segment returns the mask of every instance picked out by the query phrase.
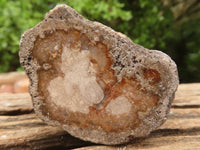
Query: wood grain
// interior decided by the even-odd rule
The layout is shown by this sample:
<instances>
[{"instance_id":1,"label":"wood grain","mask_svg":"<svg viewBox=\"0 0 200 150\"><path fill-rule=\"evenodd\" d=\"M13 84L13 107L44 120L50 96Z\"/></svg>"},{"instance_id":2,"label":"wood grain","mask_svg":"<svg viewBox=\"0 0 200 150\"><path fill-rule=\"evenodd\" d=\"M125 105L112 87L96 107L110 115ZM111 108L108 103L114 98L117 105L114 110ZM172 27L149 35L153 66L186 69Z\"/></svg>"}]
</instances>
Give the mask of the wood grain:
<instances>
[{"instance_id":1,"label":"wood grain","mask_svg":"<svg viewBox=\"0 0 200 150\"><path fill-rule=\"evenodd\" d=\"M8 73L4 73L0 74L0 85L5 84L12 84L21 79L27 78L26 74L24 73L26 72L10 72Z\"/></svg>"},{"instance_id":2,"label":"wood grain","mask_svg":"<svg viewBox=\"0 0 200 150\"><path fill-rule=\"evenodd\" d=\"M179 85L178 89L175 95L176 96L174 101L172 105L174 107L184 107L182 108L187 107L187 108L190 107L200 107L200 83L194 83L190 84L183 84Z\"/></svg>"},{"instance_id":3,"label":"wood grain","mask_svg":"<svg viewBox=\"0 0 200 150\"><path fill-rule=\"evenodd\" d=\"M69 149L75 148L77 150L136 150L142 150L146 149L151 150L173 150L171 149L182 150L195 150L200 149L200 83L194 84L184 84L180 85L176 94L176 97L172 105L168 120L158 129L152 132L147 138L143 139L135 139L130 143L126 145L116 146L110 146L96 145L92 143L82 141L69 135L59 127L55 127L47 125L44 123L34 114L31 99L28 93L24 94L0 94L0 149L12 149L16 150L21 149Z\"/></svg>"},{"instance_id":4,"label":"wood grain","mask_svg":"<svg viewBox=\"0 0 200 150\"><path fill-rule=\"evenodd\" d=\"M30 113L33 112L33 107L30 95L28 93L22 94L17 94L5 93L1 93L0 96L0 115L17 115L26 113Z\"/></svg>"}]
</instances>

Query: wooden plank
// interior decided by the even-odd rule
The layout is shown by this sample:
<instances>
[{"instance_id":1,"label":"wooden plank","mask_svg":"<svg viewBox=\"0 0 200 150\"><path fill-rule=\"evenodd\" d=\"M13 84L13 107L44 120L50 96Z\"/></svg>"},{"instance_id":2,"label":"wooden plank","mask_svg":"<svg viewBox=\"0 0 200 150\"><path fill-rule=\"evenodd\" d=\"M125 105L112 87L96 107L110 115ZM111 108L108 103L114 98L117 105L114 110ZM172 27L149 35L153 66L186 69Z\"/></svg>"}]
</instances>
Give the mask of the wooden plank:
<instances>
[{"instance_id":1,"label":"wooden plank","mask_svg":"<svg viewBox=\"0 0 200 150\"><path fill-rule=\"evenodd\" d=\"M171 108L169 115L169 119L185 118L189 119L192 118L199 118L200 116L200 108L183 108L185 109L181 108Z\"/></svg>"},{"instance_id":2,"label":"wooden plank","mask_svg":"<svg viewBox=\"0 0 200 150\"><path fill-rule=\"evenodd\" d=\"M27 78L26 74L24 73L26 72L10 72L8 73L1 73L0 76L0 85L5 84L12 84L21 79Z\"/></svg>"},{"instance_id":3,"label":"wooden plank","mask_svg":"<svg viewBox=\"0 0 200 150\"><path fill-rule=\"evenodd\" d=\"M48 147L79 147L84 145L88 145L91 143L82 141L71 136L59 127L55 127L46 125L46 124L39 119L37 118L35 114L24 114L26 115L12 116L0 116L0 149L44 149Z\"/></svg>"},{"instance_id":4,"label":"wooden plank","mask_svg":"<svg viewBox=\"0 0 200 150\"><path fill-rule=\"evenodd\" d=\"M82 141L71 136L64 131L59 127L55 127L49 126L44 123L33 113L33 109L31 99L28 93L26 94L0 94L0 149L45 149L49 148L54 149L67 149L76 148L76 150L81 150L92 149L97 150L102 149L109 150L114 149L119 150L132 149L138 149L140 150L145 149L156 150L160 149L164 150L179 149L193 150L200 149L200 108L195 106L199 106L199 102L194 100L200 96L198 91L200 86L200 84L186 84L180 85L175 99L173 103L174 108L172 108L169 115L169 119L158 129L150 134L148 138L142 139L136 139L127 145L119 146L109 146L95 145L92 143ZM191 87L194 91L190 91ZM189 97L193 97L190 100ZM15 112L19 112L16 115Z\"/></svg>"},{"instance_id":5,"label":"wooden plank","mask_svg":"<svg viewBox=\"0 0 200 150\"><path fill-rule=\"evenodd\" d=\"M190 84L180 84L177 91L175 95L175 99L172 105L174 107L186 107L184 106L193 107L200 107L200 83L194 83Z\"/></svg>"},{"instance_id":6,"label":"wooden plank","mask_svg":"<svg viewBox=\"0 0 200 150\"><path fill-rule=\"evenodd\" d=\"M18 94L5 93L1 93L0 96L0 115L10 115L14 114L16 115L18 114L29 113L33 112L33 108L31 98L29 94L28 93Z\"/></svg>"},{"instance_id":7,"label":"wooden plank","mask_svg":"<svg viewBox=\"0 0 200 150\"><path fill-rule=\"evenodd\" d=\"M168 117L168 120L158 129L186 129L195 128L199 128L199 132L200 130L200 108L184 109L176 109L172 108Z\"/></svg>"},{"instance_id":8,"label":"wooden plank","mask_svg":"<svg viewBox=\"0 0 200 150\"><path fill-rule=\"evenodd\" d=\"M183 98L186 96L192 96L196 95L200 96L200 83L188 83L186 84L181 84L179 85L176 93L176 97L178 98L182 97Z\"/></svg>"},{"instance_id":9,"label":"wooden plank","mask_svg":"<svg viewBox=\"0 0 200 150\"><path fill-rule=\"evenodd\" d=\"M122 146L93 146L78 148L75 150L148 150L146 149L151 150L199 150L200 148L200 135L196 136L163 136L145 139L143 140L138 140L133 144L126 145Z\"/></svg>"},{"instance_id":10,"label":"wooden plank","mask_svg":"<svg viewBox=\"0 0 200 150\"><path fill-rule=\"evenodd\" d=\"M25 148L29 149L31 148L38 149L43 149L47 147L57 146L61 146L66 148L84 146L89 144L90 145L91 143L84 142L75 138L74 138L69 135L59 127L55 127L49 126L44 123L39 119L37 118L35 114L24 114L26 115L12 116L0 116L0 148L15 148L13 147L21 148ZM181 136L179 137L192 136L197 135L197 138L200 134L200 116L193 119L189 117L191 119L185 118L178 118L181 114L185 114L189 113L187 109L184 109L180 112L182 113L174 111L170 116L166 123L159 129L153 132L148 138L143 141L143 145L146 145L145 142L149 143L153 143L155 139L157 140L160 138L167 140L166 137L171 136L171 137ZM200 110L194 110L199 114ZM142 147L142 145L139 146Z\"/></svg>"}]
</instances>

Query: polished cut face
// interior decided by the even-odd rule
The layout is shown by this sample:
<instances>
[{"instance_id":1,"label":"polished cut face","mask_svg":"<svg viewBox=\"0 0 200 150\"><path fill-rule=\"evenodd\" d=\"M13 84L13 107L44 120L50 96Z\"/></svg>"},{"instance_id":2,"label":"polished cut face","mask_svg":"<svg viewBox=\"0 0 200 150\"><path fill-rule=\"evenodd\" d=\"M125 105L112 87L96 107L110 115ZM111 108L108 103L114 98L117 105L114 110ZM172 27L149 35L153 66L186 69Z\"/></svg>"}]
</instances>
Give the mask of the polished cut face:
<instances>
[{"instance_id":1,"label":"polished cut face","mask_svg":"<svg viewBox=\"0 0 200 150\"><path fill-rule=\"evenodd\" d=\"M139 117L139 113L149 111L156 106L159 100L159 96L141 89L141 86L134 75L130 78L125 77L120 81L118 81L116 76L111 68L112 62L108 52L107 46L100 42L92 43L87 37L87 35L81 34L76 30L71 30L67 32L59 30L52 33L48 33L42 38L38 38L35 43L35 46L33 50L33 59L36 59L38 63L42 66L38 71L39 79L38 83L39 95L42 96L45 104L42 109L44 114L48 114L53 120L58 120L64 124L73 124L82 128L91 126L94 129L100 127L107 132L120 132L136 128L141 122L141 118ZM144 69L144 78L151 78L152 83L161 81L158 71Z\"/></svg>"},{"instance_id":2,"label":"polished cut face","mask_svg":"<svg viewBox=\"0 0 200 150\"><path fill-rule=\"evenodd\" d=\"M48 13L43 21L25 33L22 37L20 45L20 61L31 81L30 90L36 114L47 123L61 126L72 135L88 141L106 144L120 144L128 141L133 138L146 136L153 130L160 126L165 121L178 84L177 68L174 62L165 54L158 51L148 50L134 43L124 35L113 30L99 23L90 21L85 19L74 10L66 5L59 5Z\"/></svg>"}]
</instances>

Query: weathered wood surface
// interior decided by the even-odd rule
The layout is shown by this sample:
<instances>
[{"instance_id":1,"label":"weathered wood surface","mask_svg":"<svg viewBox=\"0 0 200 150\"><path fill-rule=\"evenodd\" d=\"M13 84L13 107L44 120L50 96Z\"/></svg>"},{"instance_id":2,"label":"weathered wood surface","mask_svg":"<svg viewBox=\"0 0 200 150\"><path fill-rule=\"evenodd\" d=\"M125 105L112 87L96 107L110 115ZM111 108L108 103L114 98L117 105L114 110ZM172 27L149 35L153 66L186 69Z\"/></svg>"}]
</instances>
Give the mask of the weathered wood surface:
<instances>
[{"instance_id":1,"label":"weathered wood surface","mask_svg":"<svg viewBox=\"0 0 200 150\"><path fill-rule=\"evenodd\" d=\"M137 150L147 149L150 150L170 150L174 149L179 150L200 150L200 82L195 84L184 84L180 85L176 94L176 97L172 105L172 108L169 115L169 119L158 129L150 134L148 138L142 139L137 139L126 145L116 146L110 146L96 145L92 143L82 141L71 136L61 129L62 128L49 126L44 123L39 119L34 114L30 96L27 94L0 94L0 149L65 149L65 150L73 148L77 150Z\"/></svg>"},{"instance_id":2,"label":"weathered wood surface","mask_svg":"<svg viewBox=\"0 0 200 150\"><path fill-rule=\"evenodd\" d=\"M0 85L3 84L12 84L21 79L27 78L26 73L24 72L11 72L7 73L4 73L0 74Z\"/></svg>"},{"instance_id":3,"label":"weathered wood surface","mask_svg":"<svg viewBox=\"0 0 200 150\"><path fill-rule=\"evenodd\" d=\"M4 93L0 94L0 115L15 115L28 113L33 112L33 108L31 98L29 94L28 93L24 94L13 94Z\"/></svg>"},{"instance_id":4,"label":"weathered wood surface","mask_svg":"<svg viewBox=\"0 0 200 150\"><path fill-rule=\"evenodd\" d=\"M26 74L24 73L26 72L11 72L7 73L1 73L0 76L0 93L27 93L28 91L29 80Z\"/></svg>"}]
</instances>

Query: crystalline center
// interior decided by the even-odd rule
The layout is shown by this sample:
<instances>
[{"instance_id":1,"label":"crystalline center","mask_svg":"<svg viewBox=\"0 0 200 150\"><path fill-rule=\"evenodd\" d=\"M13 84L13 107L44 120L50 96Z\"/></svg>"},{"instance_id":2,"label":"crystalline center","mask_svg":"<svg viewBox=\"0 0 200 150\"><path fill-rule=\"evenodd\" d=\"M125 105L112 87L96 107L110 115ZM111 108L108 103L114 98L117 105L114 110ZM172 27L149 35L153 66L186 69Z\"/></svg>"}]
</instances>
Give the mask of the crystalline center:
<instances>
[{"instance_id":1,"label":"crystalline center","mask_svg":"<svg viewBox=\"0 0 200 150\"><path fill-rule=\"evenodd\" d=\"M70 49L69 47L65 46L63 50L62 56L61 58L63 63L62 64L61 69L64 74L65 74L64 78L63 78L59 76L56 78L50 81L50 83L48 87L48 90L52 98L56 105L63 106L69 110L74 112L78 111L82 113L89 113L89 106L100 103L101 101L104 97L104 92L96 80L96 72L93 67L93 65L90 61L89 56L90 56L90 52L86 50L81 51L76 49Z\"/></svg>"}]
</instances>

